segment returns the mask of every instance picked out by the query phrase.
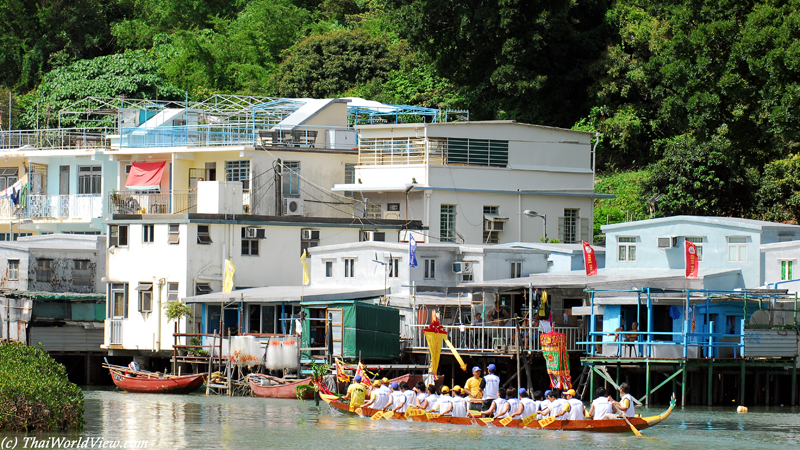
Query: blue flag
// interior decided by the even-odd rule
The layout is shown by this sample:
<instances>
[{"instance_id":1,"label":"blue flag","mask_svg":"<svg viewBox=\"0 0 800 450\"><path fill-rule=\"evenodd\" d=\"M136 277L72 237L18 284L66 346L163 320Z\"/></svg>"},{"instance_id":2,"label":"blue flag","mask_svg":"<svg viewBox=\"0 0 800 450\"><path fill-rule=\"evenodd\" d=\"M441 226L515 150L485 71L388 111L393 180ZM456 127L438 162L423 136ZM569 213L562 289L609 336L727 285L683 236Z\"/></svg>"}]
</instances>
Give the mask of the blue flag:
<instances>
[{"instance_id":1,"label":"blue flag","mask_svg":"<svg viewBox=\"0 0 800 450\"><path fill-rule=\"evenodd\" d=\"M416 243L413 237L413 235L410 235L409 240L409 266L413 268L417 268L417 262L415 253L416 251Z\"/></svg>"}]
</instances>

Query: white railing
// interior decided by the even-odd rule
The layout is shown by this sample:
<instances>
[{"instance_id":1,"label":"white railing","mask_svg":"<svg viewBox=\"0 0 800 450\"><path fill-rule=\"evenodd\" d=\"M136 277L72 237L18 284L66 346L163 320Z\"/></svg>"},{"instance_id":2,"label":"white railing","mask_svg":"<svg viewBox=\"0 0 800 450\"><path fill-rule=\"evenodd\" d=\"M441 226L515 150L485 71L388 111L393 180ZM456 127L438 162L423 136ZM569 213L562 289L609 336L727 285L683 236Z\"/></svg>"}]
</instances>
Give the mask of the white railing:
<instances>
[{"instance_id":1,"label":"white railing","mask_svg":"<svg viewBox=\"0 0 800 450\"><path fill-rule=\"evenodd\" d=\"M516 327L508 326L444 326L448 334L448 338L458 351L469 352L480 352L495 353L498 346L506 346L507 353L509 346L513 348L516 344ZM520 351L541 352L541 345L539 337L542 332L537 328L520 328ZM566 334L568 351L585 351L585 345L577 345L583 338L583 329L579 327L555 327L554 330ZM411 350L427 350L427 344L423 330L429 325L410 325L412 335Z\"/></svg>"},{"instance_id":2,"label":"white railing","mask_svg":"<svg viewBox=\"0 0 800 450\"><path fill-rule=\"evenodd\" d=\"M23 149L27 150L50 149L70 149L75 150L98 149L107 147L107 135L110 130L105 128L75 128L42 129L36 130L22 130L0 131L0 150L10 150Z\"/></svg>"},{"instance_id":3,"label":"white railing","mask_svg":"<svg viewBox=\"0 0 800 450\"><path fill-rule=\"evenodd\" d=\"M429 162L424 139L414 138L406 139L361 139L359 142L359 164L364 165L398 165L425 164Z\"/></svg>"},{"instance_id":4,"label":"white railing","mask_svg":"<svg viewBox=\"0 0 800 450\"><path fill-rule=\"evenodd\" d=\"M112 319L110 322L110 345L118 345L122 344L122 320Z\"/></svg>"},{"instance_id":5,"label":"white railing","mask_svg":"<svg viewBox=\"0 0 800 450\"><path fill-rule=\"evenodd\" d=\"M103 209L103 200L101 195L77 194L75 195L30 195L17 205L14 205L9 197L0 198L0 219L42 218L65 219L88 219L102 217Z\"/></svg>"}]
</instances>

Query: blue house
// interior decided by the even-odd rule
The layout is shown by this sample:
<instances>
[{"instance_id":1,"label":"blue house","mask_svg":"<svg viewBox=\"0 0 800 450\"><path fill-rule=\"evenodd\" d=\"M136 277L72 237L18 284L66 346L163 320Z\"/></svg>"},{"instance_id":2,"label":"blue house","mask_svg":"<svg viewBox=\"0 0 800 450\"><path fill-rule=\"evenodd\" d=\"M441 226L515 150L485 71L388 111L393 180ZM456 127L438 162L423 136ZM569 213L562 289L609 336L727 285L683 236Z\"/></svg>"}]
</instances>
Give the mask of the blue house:
<instances>
[{"instance_id":1,"label":"blue house","mask_svg":"<svg viewBox=\"0 0 800 450\"><path fill-rule=\"evenodd\" d=\"M689 240L697 246L701 269L722 270L740 270L745 288L754 288L764 285L764 261L761 250L763 244L800 240L800 226L737 218L689 216L675 216L608 225L601 227L606 236L606 247L612 257L607 258L606 267L610 269L685 269L685 241ZM733 289L739 286L732 286L727 289Z\"/></svg>"}]
</instances>

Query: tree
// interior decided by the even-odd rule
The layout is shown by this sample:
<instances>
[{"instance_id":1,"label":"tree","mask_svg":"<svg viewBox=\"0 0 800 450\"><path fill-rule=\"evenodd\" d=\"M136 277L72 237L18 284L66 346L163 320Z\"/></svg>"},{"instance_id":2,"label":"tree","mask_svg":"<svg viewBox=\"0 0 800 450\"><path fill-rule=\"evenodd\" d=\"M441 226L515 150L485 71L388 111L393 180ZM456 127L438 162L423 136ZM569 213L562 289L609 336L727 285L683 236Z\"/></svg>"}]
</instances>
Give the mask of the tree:
<instances>
[{"instance_id":1,"label":"tree","mask_svg":"<svg viewBox=\"0 0 800 450\"><path fill-rule=\"evenodd\" d=\"M311 35L300 41L289 51L285 60L281 63L275 76L275 84L279 95L290 97L301 97L324 98L340 95L360 85L385 81L392 70L399 68L400 54L382 38L370 36L365 30L334 29L325 33Z\"/></svg>"},{"instance_id":2,"label":"tree","mask_svg":"<svg viewBox=\"0 0 800 450\"><path fill-rule=\"evenodd\" d=\"M773 161L766 165L758 195L759 206L765 220L782 221L793 220L797 222L800 218L800 155L791 155L787 158Z\"/></svg>"}]
</instances>

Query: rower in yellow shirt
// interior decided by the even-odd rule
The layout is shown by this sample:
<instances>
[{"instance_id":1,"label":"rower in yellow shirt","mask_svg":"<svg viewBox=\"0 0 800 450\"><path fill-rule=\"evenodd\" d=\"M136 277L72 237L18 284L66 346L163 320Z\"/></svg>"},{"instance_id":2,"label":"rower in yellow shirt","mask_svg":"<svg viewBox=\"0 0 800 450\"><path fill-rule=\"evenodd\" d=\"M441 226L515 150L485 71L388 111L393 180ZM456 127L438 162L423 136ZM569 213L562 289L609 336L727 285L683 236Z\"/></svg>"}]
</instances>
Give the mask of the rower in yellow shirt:
<instances>
[{"instance_id":1,"label":"rower in yellow shirt","mask_svg":"<svg viewBox=\"0 0 800 450\"><path fill-rule=\"evenodd\" d=\"M465 385L465 389L468 394L469 410L481 411L482 404L481 400L483 397L483 387L486 385L482 377L481 379L481 370L479 366L475 366L472 370L473 376L466 381Z\"/></svg>"},{"instance_id":2,"label":"rower in yellow shirt","mask_svg":"<svg viewBox=\"0 0 800 450\"><path fill-rule=\"evenodd\" d=\"M366 388L361 382L362 379L361 376L355 376L354 381L348 388L347 393L343 399L346 400L350 399L350 405L353 407L359 407L365 402L366 392Z\"/></svg>"}]
</instances>

